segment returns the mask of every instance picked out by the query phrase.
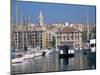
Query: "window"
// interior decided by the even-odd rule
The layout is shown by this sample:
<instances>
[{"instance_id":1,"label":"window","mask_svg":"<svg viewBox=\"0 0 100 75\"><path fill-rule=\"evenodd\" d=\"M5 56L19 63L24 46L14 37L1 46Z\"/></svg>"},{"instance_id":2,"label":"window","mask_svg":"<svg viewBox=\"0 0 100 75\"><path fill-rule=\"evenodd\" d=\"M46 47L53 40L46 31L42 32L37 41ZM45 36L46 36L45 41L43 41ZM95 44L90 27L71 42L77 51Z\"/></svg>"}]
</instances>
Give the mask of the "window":
<instances>
[{"instance_id":1,"label":"window","mask_svg":"<svg viewBox=\"0 0 100 75\"><path fill-rule=\"evenodd\" d=\"M13 32L16 34L18 32Z\"/></svg>"},{"instance_id":2,"label":"window","mask_svg":"<svg viewBox=\"0 0 100 75\"><path fill-rule=\"evenodd\" d=\"M17 35L14 36L17 37Z\"/></svg>"},{"instance_id":3,"label":"window","mask_svg":"<svg viewBox=\"0 0 100 75\"><path fill-rule=\"evenodd\" d=\"M67 35L67 40L69 40L69 37Z\"/></svg>"},{"instance_id":4,"label":"window","mask_svg":"<svg viewBox=\"0 0 100 75\"><path fill-rule=\"evenodd\" d=\"M57 36L58 39L61 39L61 36Z\"/></svg>"},{"instance_id":5,"label":"window","mask_svg":"<svg viewBox=\"0 0 100 75\"><path fill-rule=\"evenodd\" d=\"M72 37L71 37L73 41L73 32L72 34Z\"/></svg>"},{"instance_id":6,"label":"window","mask_svg":"<svg viewBox=\"0 0 100 75\"><path fill-rule=\"evenodd\" d=\"M41 42L42 44L42 39Z\"/></svg>"},{"instance_id":7,"label":"window","mask_svg":"<svg viewBox=\"0 0 100 75\"><path fill-rule=\"evenodd\" d=\"M63 39L66 40L66 38L67 37L63 36Z\"/></svg>"},{"instance_id":8,"label":"window","mask_svg":"<svg viewBox=\"0 0 100 75\"><path fill-rule=\"evenodd\" d=\"M78 48L80 46L78 43Z\"/></svg>"},{"instance_id":9,"label":"window","mask_svg":"<svg viewBox=\"0 0 100 75\"><path fill-rule=\"evenodd\" d=\"M21 33L19 32L18 32L19 34Z\"/></svg>"},{"instance_id":10,"label":"window","mask_svg":"<svg viewBox=\"0 0 100 75\"><path fill-rule=\"evenodd\" d=\"M42 37L39 38L42 40Z\"/></svg>"},{"instance_id":11,"label":"window","mask_svg":"<svg viewBox=\"0 0 100 75\"><path fill-rule=\"evenodd\" d=\"M97 45L95 44L91 44L91 47L95 47Z\"/></svg>"}]
</instances>

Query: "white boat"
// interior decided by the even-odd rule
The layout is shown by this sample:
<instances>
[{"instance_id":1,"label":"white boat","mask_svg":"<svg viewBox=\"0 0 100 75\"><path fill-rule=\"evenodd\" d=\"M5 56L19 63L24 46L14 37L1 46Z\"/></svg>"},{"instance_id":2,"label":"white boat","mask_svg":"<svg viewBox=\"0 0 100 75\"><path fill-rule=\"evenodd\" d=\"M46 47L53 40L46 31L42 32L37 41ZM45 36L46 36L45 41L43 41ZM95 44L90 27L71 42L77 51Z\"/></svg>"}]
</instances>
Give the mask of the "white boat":
<instances>
[{"instance_id":1,"label":"white boat","mask_svg":"<svg viewBox=\"0 0 100 75\"><path fill-rule=\"evenodd\" d=\"M56 48L56 51L59 51L59 48Z\"/></svg>"},{"instance_id":2,"label":"white boat","mask_svg":"<svg viewBox=\"0 0 100 75\"><path fill-rule=\"evenodd\" d=\"M46 54L47 55L52 53L52 51L47 51Z\"/></svg>"},{"instance_id":3,"label":"white boat","mask_svg":"<svg viewBox=\"0 0 100 75\"><path fill-rule=\"evenodd\" d=\"M37 49L31 49L33 48L29 49L29 51L24 55L24 59L31 59L35 57L42 56L42 52L43 53L41 50Z\"/></svg>"},{"instance_id":4,"label":"white boat","mask_svg":"<svg viewBox=\"0 0 100 75\"><path fill-rule=\"evenodd\" d=\"M25 60L24 59L23 57L17 57L13 59L12 58L12 63L21 63Z\"/></svg>"},{"instance_id":5,"label":"white boat","mask_svg":"<svg viewBox=\"0 0 100 75\"><path fill-rule=\"evenodd\" d=\"M24 60L26 59L30 59L34 58L34 54L26 54L23 56Z\"/></svg>"},{"instance_id":6,"label":"white boat","mask_svg":"<svg viewBox=\"0 0 100 75\"><path fill-rule=\"evenodd\" d=\"M17 54L16 53L15 58L12 59L12 63L22 63L24 60L22 54Z\"/></svg>"},{"instance_id":7,"label":"white boat","mask_svg":"<svg viewBox=\"0 0 100 75\"><path fill-rule=\"evenodd\" d=\"M40 56L42 56L43 53L42 50L38 49L36 51L35 49L34 55L35 57Z\"/></svg>"},{"instance_id":8,"label":"white boat","mask_svg":"<svg viewBox=\"0 0 100 75\"><path fill-rule=\"evenodd\" d=\"M44 54L47 55L51 54L53 50L50 50L46 49L42 51L46 53Z\"/></svg>"},{"instance_id":9,"label":"white boat","mask_svg":"<svg viewBox=\"0 0 100 75\"><path fill-rule=\"evenodd\" d=\"M24 55L20 52L12 52L12 57L14 58L12 58L11 62L14 63L20 63L24 61L23 56ZM15 57L13 57L13 56L14 56Z\"/></svg>"},{"instance_id":10,"label":"white boat","mask_svg":"<svg viewBox=\"0 0 100 75\"><path fill-rule=\"evenodd\" d=\"M88 58L94 60L92 61L96 61L96 39L90 39L90 43L89 44L90 48L87 56Z\"/></svg>"},{"instance_id":11,"label":"white boat","mask_svg":"<svg viewBox=\"0 0 100 75\"><path fill-rule=\"evenodd\" d=\"M91 52L96 52L96 39L90 39L90 48Z\"/></svg>"},{"instance_id":12,"label":"white boat","mask_svg":"<svg viewBox=\"0 0 100 75\"><path fill-rule=\"evenodd\" d=\"M68 54L75 54L75 50L73 49L69 49L68 52Z\"/></svg>"},{"instance_id":13,"label":"white boat","mask_svg":"<svg viewBox=\"0 0 100 75\"><path fill-rule=\"evenodd\" d=\"M42 52L36 52L34 55L35 57L40 56L42 56Z\"/></svg>"}]
</instances>

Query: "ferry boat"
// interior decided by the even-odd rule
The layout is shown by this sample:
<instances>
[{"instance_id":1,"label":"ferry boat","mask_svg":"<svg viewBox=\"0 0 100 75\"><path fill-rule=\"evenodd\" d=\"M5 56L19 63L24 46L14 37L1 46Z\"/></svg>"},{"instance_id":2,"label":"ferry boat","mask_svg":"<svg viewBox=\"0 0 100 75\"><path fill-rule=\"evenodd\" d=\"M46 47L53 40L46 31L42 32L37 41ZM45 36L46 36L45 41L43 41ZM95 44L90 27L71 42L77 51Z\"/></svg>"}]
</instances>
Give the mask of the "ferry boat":
<instances>
[{"instance_id":1,"label":"ferry boat","mask_svg":"<svg viewBox=\"0 0 100 75\"><path fill-rule=\"evenodd\" d=\"M70 48L69 46L64 45L60 47L59 48L59 56L60 58L73 57L75 53L75 50Z\"/></svg>"},{"instance_id":2,"label":"ferry boat","mask_svg":"<svg viewBox=\"0 0 100 75\"><path fill-rule=\"evenodd\" d=\"M90 49L90 51L88 53L88 58L91 59L96 59L96 39L90 39L89 45Z\"/></svg>"},{"instance_id":3,"label":"ferry boat","mask_svg":"<svg viewBox=\"0 0 100 75\"><path fill-rule=\"evenodd\" d=\"M75 50L70 48L68 51L68 53L69 57L73 57L75 53Z\"/></svg>"}]
</instances>

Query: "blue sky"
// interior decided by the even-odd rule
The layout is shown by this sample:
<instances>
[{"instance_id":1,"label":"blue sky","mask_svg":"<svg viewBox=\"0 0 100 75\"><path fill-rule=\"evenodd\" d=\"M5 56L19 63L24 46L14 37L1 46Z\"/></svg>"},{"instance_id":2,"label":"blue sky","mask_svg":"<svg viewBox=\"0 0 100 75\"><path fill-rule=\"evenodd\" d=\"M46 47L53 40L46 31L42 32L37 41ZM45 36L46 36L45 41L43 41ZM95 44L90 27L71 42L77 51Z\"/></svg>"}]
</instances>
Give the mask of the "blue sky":
<instances>
[{"instance_id":1,"label":"blue sky","mask_svg":"<svg viewBox=\"0 0 100 75\"><path fill-rule=\"evenodd\" d=\"M91 6L87 5L88 6L84 5L79 5L65 4L49 3L45 3L41 2L43 3L35 2L29 2L17 1L17 6L19 11L18 12L18 19L20 19L21 14L23 17L24 18L28 17L29 15L31 18L32 23L37 23L37 18L39 15L39 13L41 10L44 17L44 22L47 24L55 23L57 22L61 22L76 23L87 24L87 14L88 16L88 20L89 24L95 24L96 22L96 8L95 6ZM16 17L16 7L15 9L16 5L14 0L11 5L11 17L13 18L13 22L15 23ZM88 15L87 13L88 11Z\"/></svg>"}]
</instances>

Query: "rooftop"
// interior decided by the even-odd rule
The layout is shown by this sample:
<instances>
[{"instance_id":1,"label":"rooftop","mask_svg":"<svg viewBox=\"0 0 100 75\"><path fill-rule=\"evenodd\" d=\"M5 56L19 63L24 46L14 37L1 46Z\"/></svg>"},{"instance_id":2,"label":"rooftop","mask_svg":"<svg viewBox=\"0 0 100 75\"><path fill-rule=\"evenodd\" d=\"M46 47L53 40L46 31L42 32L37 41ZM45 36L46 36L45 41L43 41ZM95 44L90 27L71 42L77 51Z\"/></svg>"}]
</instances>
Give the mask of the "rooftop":
<instances>
[{"instance_id":1,"label":"rooftop","mask_svg":"<svg viewBox=\"0 0 100 75\"><path fill-rule=\"evenodd\" d=\"M66 27L68 28L63 28L63 29L58 31L57 33L63 33L61 32L65 33L76 32L80 32L80 31L75 29L71 27Z\"/></svg>"}]
</instances>

